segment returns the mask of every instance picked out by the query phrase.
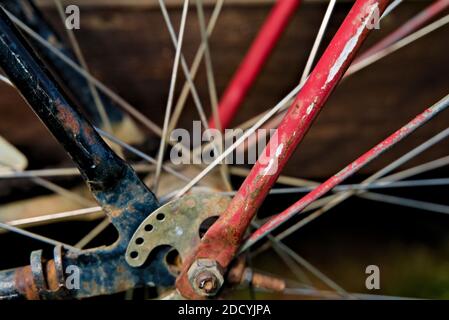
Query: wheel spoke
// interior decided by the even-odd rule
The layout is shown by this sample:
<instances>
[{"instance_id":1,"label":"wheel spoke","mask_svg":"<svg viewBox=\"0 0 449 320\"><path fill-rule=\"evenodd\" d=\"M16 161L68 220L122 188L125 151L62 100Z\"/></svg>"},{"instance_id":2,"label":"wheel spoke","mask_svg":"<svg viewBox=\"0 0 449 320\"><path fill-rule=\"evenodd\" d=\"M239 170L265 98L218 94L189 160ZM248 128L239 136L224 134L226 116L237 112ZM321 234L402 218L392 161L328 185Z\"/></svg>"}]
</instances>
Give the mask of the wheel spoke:
<instances>
[{"instance_id":1,"label":"wheel spoke","mask_svg":"<svg viewBox=\"0 0 449 320\"><path fill-rule=\"evenodd\" d=\"M210 50L208 37L206 28L204 14L204 10L202 0L196 0L197 13L198 17L199 24L201 36L201 46L205 47L204 60L206 69L206 73L209 95L211 105L212 113L218 122L219 128L217 129L221 130L221 124L218 115L217 104L218 106L218 99L213 68L211 55Z\"/></svg>"},{"instance_id":2,"label":"wheel spoke","mask_svg":"<svg viewBox=\"0 0 449 320\"><path fill-rule=\"evenodd\" d=\"M94 213L102 212L102 208L98 206L92 207L63 212L37 216L38 217L26 218L22 219L14 220L7 222L8 225L17 227L33 225L36 224L53 222L62 220L70 218L81 217L81 216L90 215Z\"/></svg>"},{"instance_id":3,"label":"wheel spoke","mask_svg":"<svg viewBox=\"0 0 449 320\"><path fill-rule=\"evenodd\" d=\"M189 83L189 85L194 103L200 117L201 122L205 129L209 140L210 138L209 126L207 120L206 114L203 107L199 97L198 93L189 72L188 66L181 51L180 56L180 61L181 67L187 82ZM178 41L175 34L168 12L164 3L162 0L159 0L160 8L167 27L174 46L177 47ZM213 142L214 154L220 154L216 143ZM226 180L226 185L227 183L229 189L232 189Z\"/></svg>"},{"instance_id":4,"label":"wheel spoke","mask_svg":"<svg viewBox=\"0 0 449 320\"><path fill-rule=\"evenodd\" d=\"M341 296L349 297L349 294L342 288L332 280L314 266L305 259L299 255L294 251L280 241L276 241L276 245L280 248L285 252L299 264L302 266L323 282L325 284L332 289ZM268 236L274 240L275 238L271 236Z\"/></svg>"},{"instance_id":5,"label":"wheel spoke","mask_svg":"<svg viewBox=\"0 0 449 320\"><path fill-rule=\"evenodd\" d=\"M47 189L68 199L84 206L90 206L94 203L93 200L89 200L71 191L59 186L52 182L42 178L38 177L31 177L31 179L34 183ZM0 161L0 164L6 167L8 167L14 172L18 171L11 167L7 164Z\"/></svg>"},{"instance_id":6,"label":"wheel spoke","mask_svg":"<svg viewBox=\"0 0 449 320\"><path fill-rule=\"evenodd\" d=\"M0 81L1 81L12 87L14 87L14 85L6 76L2 75L0 75Z\"/></svg>"},{"instance_id":7,"label":"wheel spoke","mask_svg":"<svg viewBox=\"0 0 449 320\"><path fill-rule=\"evenodd\" d=\"M311 285L311 281L310 280L297 262L289 255L280 248L277 244L274 238L272 237L267 237L270 242L273 249L278 256L282 259L284 263L291 271L300 282L306 284ZM249 254L249 259L252 259L253 255Z\"/></svg>"},{"instance_id":8,"label":"wheel spoke","mask_svg":"<svg viewBox=\"0 0 449 320\"><path fill-rule=\"evenodd\" d=\"M95 104L101 120L104 125L104 127L108 132L113 133L112 125L106 111L103 103L94 84L88 78L88 86ZM83 54L76 37L74 31L70 28L65 28L69 40L76 57L80 63L81 67L87 72L90 73L89 69ZM62 22L64 24L66 18L61 0L54 0L54 2Z\"/></svg>"},{"instance_id":9,"label":"wheel spoke","mask_svg":"<svg viewBox=\"0 0 449 320\"><path fill-rule=\"evenodd\" d=\"M0 173L0 179L17 178L31 178L61 176L77 176L81 174L77 168L59 168L57 169L45 169L39 170L19 171L15 171ZM95 128L100 135L121 147L136 155L146 161L154 165L158 162L156 160L147 154L135 148L114 136L98 128ZM191 179L183 175L167 165L163 165L162 169L176 177L187 182ZM153 170L153 168L146 165L138 164L132 166L138 172L149 172Z\"/></svg>"},{"instance_id":10,"label":"wheel spoke","mask_svg":"<svg viewBox=\"0 0 449 320\"><path fill-rule=\"evenodd\" d=\"M446 16L430 25L419 30L408 37L401 40L401 44L396 43L392 44L383 50L372 54L363 59L360 59L353 63L346 72L343 78L344 79L363 69L395 52L425 35L440 28L448 23ZM285 113L285 108L289 105L287 104L278 111L279 114L263 126L264 129L273 128L277 127ZM252 118L239 125L238 128L246 129L254 125L260 119L268 113L267 110L259 115ZM251 146L254 142L254 140L249 139L247 146L243 145L240 148L245 148Z\"/></svg>"},{"instance_id":11,"label":"wheel spoke","mask_svg":"<svg viewBox=\"0 0 449 320\"><path fill-rule=\"evenodd\" d=\"M98 128L94 128L104 137L119 145L130 152L138 156L144 160L147 161L152 164L157 165L157 160L145 153L133 147L114 136ZM161 169L163 169L167 172L180 179L187 182L191 179L178 172L172 168L166 165L162 164Z\"/></svg>"},{"instance_id":12,"label":"wheel spoke","mask_svg":"<svg viewBox=\"0 0 449 320\"><path fill-rule=\"evenodd\" d=\"M109 218L105 218L93 229L77 243L76 243L75 247L81 249L83 248L95 238L109 226L110 224Z\"/></svg>"},{"instance_id":13,"label":"wheel spoke","mask_svg":"<svg viewBox=\"0 0 449 320\"><path fill-rule=\"evenodd\" d=\"M436 160L431 161L399 172L397 173L386 176L378 181L391 180L395 181L400 180L423 173L449 165L449 156L445 156Z\"/></svg>"},{"instance_id":14,"label":"wheel spoke","mask_svg":"<svg viewBox=\"0 0 449 320\"><path fill-rule=\"evenodd\" d=\"M289 253L284 250L282 246L279 245L279 240L269 235L268 239L273 249L277 255L281 258L284 263L291 271L300 282L305 284L312 285L310 280L300 266L293 257L291 257ZM257 229L259 226L258 222L253 221L251 225ZM248 258L251 262L254 255L248 252Z\"/></svg>"},{"instance_id":15,"label":"wheel spoke","mask_svg":"<svg viewBox=\"0 0 449 320\"><path fill-rule=\"evenodd\" d=\"M449 185L449 178L439 178L437 179L421 179L417 180L397 181L383 181L375 182L368 184L364 183L360 184L356 184L340 185L334 188L333 191L347 191L379 189L403 188L407 188L429 186L445 186ZM312 191L315 187L298 187L296 188L275 188L271 189L269 194L288 194L293 193L308 192Z\"/></svg>"},{"instance_id":16,"label":"wheel spoke","mask_svg":"<svg viewBox=\"0 0 449 320\"><path fill-rule=\"evenodd\" d=\"M408 207L414 208L426 211L441 213L445 214L449 214L449 206L445 205L428 202L410 199L394 196L384 194L374 193L365 193L357 196L362 198L380 202L386 203Z\"/></svg>"},{"instance_id":17,"label":"wheel spoke","mask_svg":"<svg viewBox=\"0 0 449 320\"><path fill-rule=\"evenodd\" d=\"M171 132L176 126L184 107L191 89L191 84L195 78L203 57L206 49L205 45L202 41L196 53L192 64L189 73L189 77L185 79L191 79L192 82L186 80L180 94L173 112L169 127L169 132ZM207 28L207 36L210 37L214 29L219 16L221 12L223 6L224 0L217 0L213 11L210 18Z\"/></svg>"},{"instance_id":18,"label":"wheel spoke","mask_svg":"<svg viewBox=\"0 0 449 320\"><path fill-rule=\"evenodd\" d=\"M447 15L424 27L404 38L382 50L374 53L374 54L361 60L349 67L345 76L348 76L364 68L385 57L410 44L419 39L444 26L449 23L449 15Z\"/></svg>"},{"instance_id":19,"label":"wheel spoke","mask_svg":"<svg viewBox=\"0 0 449 320\"><path fill-rule=\"evenodd\" d=\"M144 115L128 102L121 97L106 86L96 78L86 71L75 62L55 47L48 41L35 32L11 13L5 9L4 9L12 21L23 31L51 51L60 59L78 73L90 81L101 91L115 102L143 125L151 131L160 136L162 132L160 127L153 122Z\"/></svg>"},{"instance_id":20,"label":"wheel spoke","mask_svg":"<svg viewBox=\"0 0 449 320\"><path fill-rule=\"evenodd\" d=\"M322 215L324 213L332 208L346 199L347 195L341 192L334 195L326 197L314 202L306 208L303 212L310 211L310 206L315 205L314 208L318 207L316 204L319 200L322 208L316 211L277 235L275 239L281 240L296 232L305 225ZM385 177L374 181L378 182L391 181L395 181L403 179L435 169L442 167L449 164L449 156L448 156L411 168ZM269 247L269 243L268 245L264 245L257 250L257 254L261 253ZM403 156L404 158L415 150L419 148L423 151L419 146ZM371 194L367 192L368 193L357 193L356 196L361 196L365 194ZM398 166L402 164L402 160L397 162ZM390 171L395 169L390 167ZM367 184L368 187L373 182ZM423 143L427 145L427 141Z\"/></svg>"},{"instance_id":21,"label":"wheel spoke","mask_svg":"<svg viewBox=\"0 0 449 320\"><path fill-rule=\"evenodd\" d=\"M307 61L300 80L300 83L304 83L309 75L316 57L319 48L321 43L329 21L336 3L336 0L330 0L324 16L323 18L318 32L313 45Z\"/></svg>"},{"instance_id":22,"label":"wheel spoke","mask_svg":"<svg viewBox=\"0 0 449 320\"><path fill-rule=\"evenodd\" d=\"M420 114L407 124L398 130L347 166L318 187L281 213L272 218L254 233L250 237L243 246L241 250L245 250L279 226L294 216L312 202L332 189L337 185L356 172L362 167L367 164L397 143L401 141L415 130L444 110L449 106L449 94L447 96ZM338 203L351 196L354 193L351 191L341 193L334 203ZM363 183L373 182L371 177L363 181ZM398 159L395 164L402 163ZM328 209L329 205L320 210ZM388 170L392 170L391 164ZM380 170L385 174L385 170ZM379 177L377 172L375 175Z\"/></svg>"},{"instance_id":23,"label":"wheel spoke","mask_svg":"<svg viewBox=\"0 0 449 320\"><path fill-rule=\"evenodd\" d=\"M224 151L222 155L208 166L196 177L180 191L177 197L181 196L200 180L226 157L226 156L239 147L242 148L246 148L243 142L248 139L248 144L249 146L252 142L251 136L253 136L257 129L258 129L267 123L266 127L275 128L282 119L284 115L284 112L291 104L295 95L300 91L305 81L297 86L277 104L272 108L238 126L238 128L247 129L243 136ZM277 115L274 119L269 122L267 121L275 115ZM192 154L197 154L199 150L194 150ZM388 15L383 15L382 18L384 18ZM347 71L344 77L348 75Z\"/></svg>"},{"instance_id":24,"label":"wheel spoke","mask_svg":"<svg viewBox=\"0 0 449 320\"><path fill-rule=\"evenodd\" d=\"M45 178L52 177L77 176L80 176L79 168L74 167L68 168L61 168L45 169L29 170L13 172L4 172L0 173L0 179L16 179L38 177ZM145 164L133 164L132 166L135 171L139 173L146 173L154 171L154 166Z\"/></svg>"},{"instance_id":25,"label":"wheel spoke","mask_svg":"<svg viewBox=\"0 0 449 320\"><path fill-rule=\"evenodd\" d=\"M384 12L380 18L381 19L385 18L387 16L398 6L404 1L402 0L395 0L386 8Z\"/></svg>"},{"instance_id":26,"label":"wheel spoke","mask_svg":"<svg viewBox=\"0 0 449 320\"><path fill-rule=\"evenodd\" d=\"M0 222L0 228L7 230L11 232L16 233L35 240L49 244L55 246L62 246L72 251L78 251L80 250L74 247L56 240L30 232L13 226L3 223Z\"/></svg>"},{"instance_id":27,"label":"wheel spoke","mask_svg":"<svg viewBox=\"0 0 449 320\"><path fill-rule=\"evenodd\" d=\"M218 100L214 75L211 55L209 46L208 41L208 37L206 28L205 23L204 12L202 0L196 0L197 11L200 29L201 37L201 45L204 45L205 49L205 56L204 60L206 68L206 73L209 92L211 106L213 117L217 128L220 132L222 127L219 117L218 108ZM230 176L227 164L223 162L220 167L220 173L225 186L228 191L232 190L232 186L230 180Z\"/></svg>"},{"instance_id":28,"label":"wheel spoke","mask_svg":"<svg viewBox=\"0 0 449 320\"><path fill-rule=\"evenodd\" d=\"M218 153L216 143L209 144L215 151L216 159L198 175L192 179L164 164L164 153L167 147L170 131L175 127L190 91L204 127L209 129L205 112L193 80L204 56L210 104L216 127L222 129L218 115L218 100L212 60L209 45L209 39L224 1L218 0L207 29L204 15L203 0L196 0L197 10L201 35L201 43L189 71L182 50L189 4L189 0L183 0L183 7L178 35L176 36L163 0L158 0L175 48L175 54L164 118L163 128L159 127L128 103L92 76L73 31L68 29L67 34L80 65L66 56L48 42L15 18L12 14L8 13L17 25L39 41L87 79L90 90L105 128L95 128L103 137L154 165L153 167L145 166L145 170L154 169L153 191L157 194L162 169L188 183L174 196L178 198L187 192L219 164L228 192L214 192L226 195L233 195L238 191L232 191L229 176L230 172L242 175L245 170L240 168L228 168L223 160L232 152L237 149L274 115L282 116L281 112L286 109L307 79L315 59L337 0L330 0L302 74L300 84L273 108L251 123L248 131L227 149ZM284 294L303 295L329 298L366 299L411 299L402 297L356 293L349 293L288 246L281 242L284 238L345 200L354 195L365 199L430 211L449 214L449 206L440 204L369 192L368 190L377 189L449 185L449 178L399 181L408 177L449 164L449 156L386 176L391 172L437 143L449 136L448 128L369 177L360 183L355 184L335 185L327 190L335 193L326 197L320 198L324 193L318 194L315 199L295 209L299 212L304 212L319 209L303 219L298 223L276 236L271 235L272 228L259 238L266 237L274 250L300 281L311 284L307 275L312 274L334 291L318 290L310 286L284 289ZM109 96L147 127L161 137L157 160L117 138L113 134L113 129L97 89ZM86 246L104 231L111 224L108 218L104 219L74 246L69 245L22 229L18 227L79 217L101 212L102 208L97 206L24 219L19 219L0 224L0 228L55 246L61 246L73 251L78 251ZM0 178L29 178L35 183L83 205L90 206L94 203L41 177L55 176L76 176L80 174L77 168L62 168L0 173ZM448 15L388 47L352 65L347 71L345 77L362 69L448 23L449 19ZM313 181L289 177L280 177L277 182L301 186L294 188L276 188L271 190L268 194L283 194L305 192L314 192L324 185ZM180 96L175 105L175 89L180 66L184 72L186 79ZM387 8L381 18L387 15L403 1L395 0ZM360 164L354 162L357 166L347 167L335 176L342 175L346 178L346 171L357 171ZM61 18L65 18L61 0L54 0ZM13 86L9 79L0 74L0 80ZM246 242L241 252L249 249L254 242ZM412 129L404 127L404 136L410 134L416 127ZM250 260L255 253L247 255ZM400 137L392 145L404 138ZM267 224L274 223L270 219ZM440 104L448 102L441 100ZM379 149L384 147L378 144Z\"/></svg>"},{"instance_id":29,"label":"wheel spoke","mask_svg":"<svg viewBox=\"0 0 449 320\"><path fill-rule=\"evenodd\" d=\"M449 185L449 178L439 178L435 179L424 179L400 181L392 181L384 180L367 184L366 183L356 184L345 184L339 185L332 189L333 192L368 190L377 189L406 188L430 186L445 186ZM309 186L303 187L274 188L272 188L268 194L272 195L287 194L306 193L314 190L315 187ZM221 192L211 191L201 191L204 192L210 192L215 194L219 194L229 196L233 196L239 191L234 190L232 191L225 191Z\"/></svg>"},{"instance_id":30,"label":"wheel spoke","mask_svg":"<svg viewBox=\"0 0 449 320\"><path fill-rule=\"evenodd\" d=\"M213 161L200 173L195 177L182 189L177 193L175 197L178 198L182 196L201 180L212 170L220 163L232 152L250 136L262 125L270 118L275 114L295 96L299 92L302 87L302 84L298 85L289 93L274 107L268 112L259 119L254 126L249 129L234 143L230 146Z\"/></svg>"},{"instance_id":31,"label":"wheel spoke","mask_svg":"<svg viewBox=\"0 0 449 320\"><path fill-rule=\"evenodd\" d=\"M31 178L32 181L37 184L49 190L81 205L86 206L90 206L94 204L95 203L93 200L89 200L71 191L61 187L50 181L37 177L33 178Z\"/></svg>"},{"instance_id":32,"label":"wheel spoke","mask_svg":"<svg viewBox=\"0 0 449 320\"><path fill-rule=\"evenodd\" d=\"M429 6L424 9L393 31L365 51L355 59L354 64L375 53L393 44L423 26L436 17L442 12L449 7L449 2L446 0L435 0Z\"/></svg>"},{"instance_id":33,"label":"wheel spoke","mask_svg":"<svg viewBox=\"0 0 449 320\"><path fill-rule=\"evenodd\" d=\"M286 288L282 294L307 296L314 297L332 299L339 298L334 292L330 291L312 289L304 288ZM351 297L363 300L416 300L416 298L403 297L397 296L381 295L377 295L358 293L352 293L348 293Z\"/></svg>"},{"instance_id":34,"label":"wheel spoke","mask_svg":"<svg viewBox=\"0 0 449 320\"><path fill-rule=\"evenodd\" d=\"M168 137L168 128L174 96L175 90L176 81L178 73L178 68L181 56L181 52L188 10L189 0L184 0L184 3L181 17L181 21L179 31L178 39L174 39L175 45L175 55L171 77L168 97L166 107L161 138L159 150L157 160L156 170L153 183L153 192L157 194L159 183L164 154L166 145L166 141ZM162 0L160 0L161 7L165 7ZM164 13L164 18L166 16ZM164 11L163 12L168 13Z\"/></svg>"}]
</instances>

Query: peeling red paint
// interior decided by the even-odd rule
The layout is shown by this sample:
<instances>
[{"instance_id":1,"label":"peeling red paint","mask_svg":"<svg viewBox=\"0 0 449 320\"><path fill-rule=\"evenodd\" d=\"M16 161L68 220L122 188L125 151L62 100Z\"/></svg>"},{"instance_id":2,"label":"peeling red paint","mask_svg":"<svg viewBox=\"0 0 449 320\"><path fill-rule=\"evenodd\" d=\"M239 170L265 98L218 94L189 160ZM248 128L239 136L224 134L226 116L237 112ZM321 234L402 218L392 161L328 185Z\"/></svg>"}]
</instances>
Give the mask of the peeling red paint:
<instances>
[{"instance_id":1,"label":"peeling red paint","mask_svg":"<svg viewBox=\"0 0 449 320\"><path fill-rule=\"evenodd\" d=\"M207 232L195 253L184 263L183 271L177 280L177 287L183 296L190 298L199 298L194 292L187 278L187 271L193 261L198 258L208 258L217 261L222 267L226 268L236 253L249 224L296 147L300 143L318 114L348 67L358 49L370 31L366 26L377 8L381 14L389 2L388 0L357 0L308 79L287 112L278 128L240 188L225 212ZM272 174L267 174L266 167L276 161L277 167ZM280 153L276 152L277 148L282 145L284 150Z\"/></svg>"},{"instance_id":2,"label":"peeling red paint","mask_svg":"<svg viewBox=\"0 0 449 320\"><path fill-rule=\"evenodd\" d=\"M418 128L442 111L446 109L449 105L448 101L449 98L445 98L446 102L441 105L441 102L425 110L408 123L354 161L302 198L282 212L271 219L253 233L245 244L245 248L250 246L267 234L301 211L313 202L331 190L371 161L389 149L394 145L405 138Z\"/></svg>"},{"instance_id":3,"label":"peeling red paint","mask_svg":"<svg viewBox=\"0 0 449 320\"><path fill-rule=\"evenodd\" d=\"M449 0L437 0L417 15L412 18L392 33L388 35L383 39L357 57L351 65L355 67L363 60L374 55L378 52L384 49L415 31L437 16L449 7ZM265 123L261 128L267 130L277 128L286 112L282 112ZM256 143L256 137L250 137L247 142L239 148L239 152L243 152L245 151ZM345 78L353 74L358 68L353 69L352 67L348 69L343 78ZM317 78L321 77L321 74L317 74Z\"/></svg>"}]
</instances>

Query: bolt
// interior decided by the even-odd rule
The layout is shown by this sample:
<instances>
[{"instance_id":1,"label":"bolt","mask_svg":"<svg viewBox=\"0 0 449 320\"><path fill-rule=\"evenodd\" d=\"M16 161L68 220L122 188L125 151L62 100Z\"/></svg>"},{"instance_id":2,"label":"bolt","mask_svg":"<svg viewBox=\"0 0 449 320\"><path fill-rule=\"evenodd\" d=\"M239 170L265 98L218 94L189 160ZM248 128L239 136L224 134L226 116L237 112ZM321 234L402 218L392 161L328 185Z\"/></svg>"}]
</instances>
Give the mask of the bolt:
<instances>
[{"instance_id":1,"label":"bolt","mask_svg":"<svg viewBox=\"0 0 449 320\"><path fill-rule=\"evenodd\" d=\"M218 285L218 280L216 276L212 273L208 271L203 271L198 274L195 280L196 282L197 287L201 290L206 294L210 294L214 293L217 289Z\"/></svg>"},{"instance_id":2,"label":"bolt","mask_svg":"<svg viewBox=\"0 0 449 320\"><path fill-rule=\"evenodd\" d=\"M202 296L214 296L218 291L224 282L223 273L222 269L216 261L208 259L198 259L194 261L188 271L188 277L189 281L196 293Z\"/></svg>"}]
</instances>

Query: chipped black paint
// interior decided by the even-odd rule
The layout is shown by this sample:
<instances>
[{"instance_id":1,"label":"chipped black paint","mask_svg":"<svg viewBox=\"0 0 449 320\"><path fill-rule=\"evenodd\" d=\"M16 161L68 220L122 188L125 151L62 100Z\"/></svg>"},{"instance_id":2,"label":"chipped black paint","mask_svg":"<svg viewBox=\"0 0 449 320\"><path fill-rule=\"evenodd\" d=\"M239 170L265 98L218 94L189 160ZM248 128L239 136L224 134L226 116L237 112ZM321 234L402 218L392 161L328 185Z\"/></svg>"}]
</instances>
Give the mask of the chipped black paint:
<instances>
[{"instance_id":1,"label":"chipped black paint","mask_svg":"<svg viewBox=\"0 0 449 320\"><path fill-rule=\"evenodd\" d=\"M51 75L14 26L2 8L0 14L0 65L31 107L76 163L96 200L104 209L119 233L119 238L112 246L74 252L66 252L55 258L61 260L63 266L74 265L80 267L81 277L81 289L70 292L71 297L79 298L119 292L149 283L164 285L173 284L174 279L165 268L162 261L164 253L160 253L150 264L142 268L131 268L125 260L125 250L134 232L147 215L159 207L157 199L138 177L131 167L114 153L96 132L92 126L81 114L63 92ZM12 271L0 272L0 298L21 297L34 297L35 291L39 292L43 288L36 287L36 272L29 272L29 268L25 267ZM51 278L45 268L41 268L45 278Z\"/></svg>"},{"instance_id":2,"label":"chipped black paint","mask_svg":"<svg viewBox=\"0 0 449 320\"><path fill-rule=\"evenodd\" d=\"M69 66L50 50L34 39L30 38L30 42L33 46L39 55L63 83L66 88L72 93L72 97L76 100L92 121L98 126L102 126L102 121L98 111L87 80L84 77ZM43 14L35 4L33 0L0 0L0 4L44 39L50 42L56 48L73 61L78 62L76 56L70 46L65 43L51 24L47 20ZM99 91L98 94L112 123L118 123L123 119L123 115L120 109L110 98Z\"/></svg>"}]
</instances>

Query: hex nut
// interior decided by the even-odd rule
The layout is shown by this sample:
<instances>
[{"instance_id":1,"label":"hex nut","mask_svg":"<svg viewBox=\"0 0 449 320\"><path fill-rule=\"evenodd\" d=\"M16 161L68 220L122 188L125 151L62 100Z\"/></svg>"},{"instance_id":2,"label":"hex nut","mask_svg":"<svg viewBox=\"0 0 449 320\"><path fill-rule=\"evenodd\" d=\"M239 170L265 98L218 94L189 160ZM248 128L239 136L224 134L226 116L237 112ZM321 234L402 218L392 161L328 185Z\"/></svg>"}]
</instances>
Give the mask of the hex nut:
<instances>
[{"instance_id":1,"label":"hex nut","mask_svg":"<svg viewBox=\"0 0 449 320\"><path fill-rule=\"evenodd\" d=\"M192 264L187 273L189 281L192 287L196 293L202 296L214 296L222 286L224 282L223 272L223 268L214 260L208 259L196 259Z\"/></svg>"}]
</instances>

